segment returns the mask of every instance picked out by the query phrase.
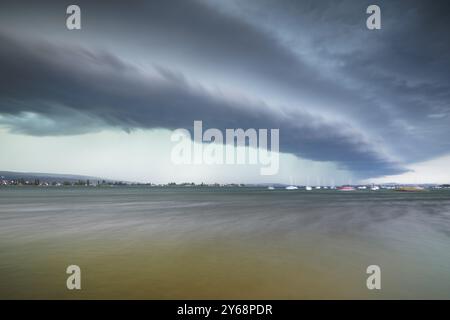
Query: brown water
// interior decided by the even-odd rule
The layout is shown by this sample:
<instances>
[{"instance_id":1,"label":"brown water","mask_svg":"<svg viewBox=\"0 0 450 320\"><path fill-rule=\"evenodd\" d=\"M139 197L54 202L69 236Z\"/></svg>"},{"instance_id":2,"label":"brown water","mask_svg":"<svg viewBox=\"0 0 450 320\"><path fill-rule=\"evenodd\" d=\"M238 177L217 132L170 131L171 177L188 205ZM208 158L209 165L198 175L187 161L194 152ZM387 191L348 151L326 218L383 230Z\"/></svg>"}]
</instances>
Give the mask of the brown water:
<instances>
[{"instance_id":1,"label":"brown water","mask_svg":"<svg viewBox=\"0 0 450 320\"><path fill-rule=\"evenodd\" d=\"M151 188L147 187L73 188L0 187L0 298L52 298L192 299L196 298L251 299L318 299L450 298L450 190L410 193L360 191L356 192L267 190L254 188ZM80 265L82 272L82 291L69 291L66 287L66 267L72 264ZM381 266L381 290L368 290L366 286L366 267L373 264Z\"/></svg>"}]
</instances>

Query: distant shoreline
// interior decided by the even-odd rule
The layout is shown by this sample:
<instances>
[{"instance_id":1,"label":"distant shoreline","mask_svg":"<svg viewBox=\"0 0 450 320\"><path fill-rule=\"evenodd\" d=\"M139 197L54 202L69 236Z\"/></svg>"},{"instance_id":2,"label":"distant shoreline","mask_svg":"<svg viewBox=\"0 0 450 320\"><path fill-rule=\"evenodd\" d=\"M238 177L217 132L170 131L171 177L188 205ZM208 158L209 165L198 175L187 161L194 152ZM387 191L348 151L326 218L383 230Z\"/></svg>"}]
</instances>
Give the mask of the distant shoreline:
<instances>
[{"instance_id":1,"label":"distant shoreline","mask_svg":"<svg viewBox=\"0 0 450 320\"><path fill-rule=\"evenodd\" d=\"M99 184L81 184L77 183L69 184L58 183L56 184L47 184L43 183L37 184L32 183L26 184L0 184L0 188L49 188L51 189L58 188L62 189L67 188L82 188L97 189L119 187L135 187L158 188L187 188L185 189L194 188L254 188L272 191L286 191L290 192L301 191L313 192L336 191L347 191L340 188L350 187L355 188L350 192L365 192L376 193L381 191L416 192L434 190L450 190L450 186L446 185L405 185L401 184L393 186L380 186L379 189L374 190L364 185L349 185L333 187L329 186L311 187L300 185L294 190L287 188L288 185L278 185L274 187L268 187L267 185L249 184L162 184L140 183L127 183L111 182L113 183Z\"/></svg>"}]
</instances>

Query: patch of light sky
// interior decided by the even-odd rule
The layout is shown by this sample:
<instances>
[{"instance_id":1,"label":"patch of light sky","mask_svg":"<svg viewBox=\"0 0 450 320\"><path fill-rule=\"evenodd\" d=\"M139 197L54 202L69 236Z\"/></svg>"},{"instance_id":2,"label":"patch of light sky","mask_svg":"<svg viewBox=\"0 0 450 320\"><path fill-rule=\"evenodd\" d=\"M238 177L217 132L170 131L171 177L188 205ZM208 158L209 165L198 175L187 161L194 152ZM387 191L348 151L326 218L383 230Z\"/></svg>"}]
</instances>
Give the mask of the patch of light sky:
<instances>
[{"instance_id":1,"label":"patch of light sky","mask_svg":"<svg viewBox=\"0 0 450 320\"><path fill-rule=\"evenodd\" d=\"M177 165L172 163L170 156L174 143L170 141L171 130L135 130L130 133L118 130L105 130L101 132L72 136L50 137L38 137L11 133L4 128L0 128L0 145L3 153L0 159L0 169L7 171L16 171L87 175L118 180L159 183L177 182L214 183L291 183L316 185L354 183L351 173L339 169L332 163L304 160L288 154L280 154L280 169L278 174L271 176L260 176L260 165Z\"/></svg>"}]
</instances>

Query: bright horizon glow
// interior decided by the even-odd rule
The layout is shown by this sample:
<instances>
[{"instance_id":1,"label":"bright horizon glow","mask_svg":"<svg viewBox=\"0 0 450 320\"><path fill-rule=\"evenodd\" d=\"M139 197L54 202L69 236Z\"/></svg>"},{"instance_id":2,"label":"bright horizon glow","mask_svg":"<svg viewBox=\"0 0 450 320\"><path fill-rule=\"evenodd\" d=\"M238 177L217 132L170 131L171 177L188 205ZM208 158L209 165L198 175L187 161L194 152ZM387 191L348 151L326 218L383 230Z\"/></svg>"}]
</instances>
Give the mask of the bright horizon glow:
<instances>
[{"instance_id":1,"label":"bright horizon glow","mask_svg":"<svg viewBox=\"0 0 450 320\"><path fill-rule=\"evenodd\" d=\"M83 175L123 181L149 183L189 182L202 183L272 183L322 185L344 184L356 181L350 172L338 169L333 163L300 159L292 155L280 153L280 169L278 174L271 176L264 176L260 174L261 165L238 164L232 165L176 165L170 162L171 149L176 143L170 141L171 130L135 130L130 133L119 130L104 130L98 133L92 133L80 135L52 137L40 137L11 133L4 128L0 128L0 143L9 156L0 158L0 171L32 172Z\"/></svg>"},{"instance_id":2,"label":"bright horizon glow","mask_svg":"<svg viewBox=\"0 0 450 320\"><path fill-rule=\"evenodd\" d=\"M450 154L433 159L409 165L408 167L411 171L403 174L388 176L367 180L368 183L379 183L377 184L388 183L415 184L446 184L450 183L450 173L448 169L450 162Z\"/></svg>"}]
</instances>

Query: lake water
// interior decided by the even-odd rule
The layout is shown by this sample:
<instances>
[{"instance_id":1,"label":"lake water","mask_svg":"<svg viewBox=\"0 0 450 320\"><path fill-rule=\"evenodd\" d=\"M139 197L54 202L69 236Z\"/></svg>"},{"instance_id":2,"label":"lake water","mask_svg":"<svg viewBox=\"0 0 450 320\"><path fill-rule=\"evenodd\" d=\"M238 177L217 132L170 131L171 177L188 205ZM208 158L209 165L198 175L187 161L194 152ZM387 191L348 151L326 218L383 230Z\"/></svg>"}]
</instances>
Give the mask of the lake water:
<instances>
[{"instance_id":1,"label":"lake water","mask_svg":"<svg viewBox=\"0 0 450 320\"><path fill-rule=\"evenodd\" d=\"M293 191L252 188L199 188L113 187L109 188L67 187L62 188L0 187L0 298L58 298L213 299L345 299L450 298L450 190L444 190L410 193L387 191L340 192L335 190ZM82 291L69 291L66 287L66 266L79 264L82 274ZM366 286L366 267L375 264L381 267L381 290L368 290Z\"/></svg>"}]
</instances>

